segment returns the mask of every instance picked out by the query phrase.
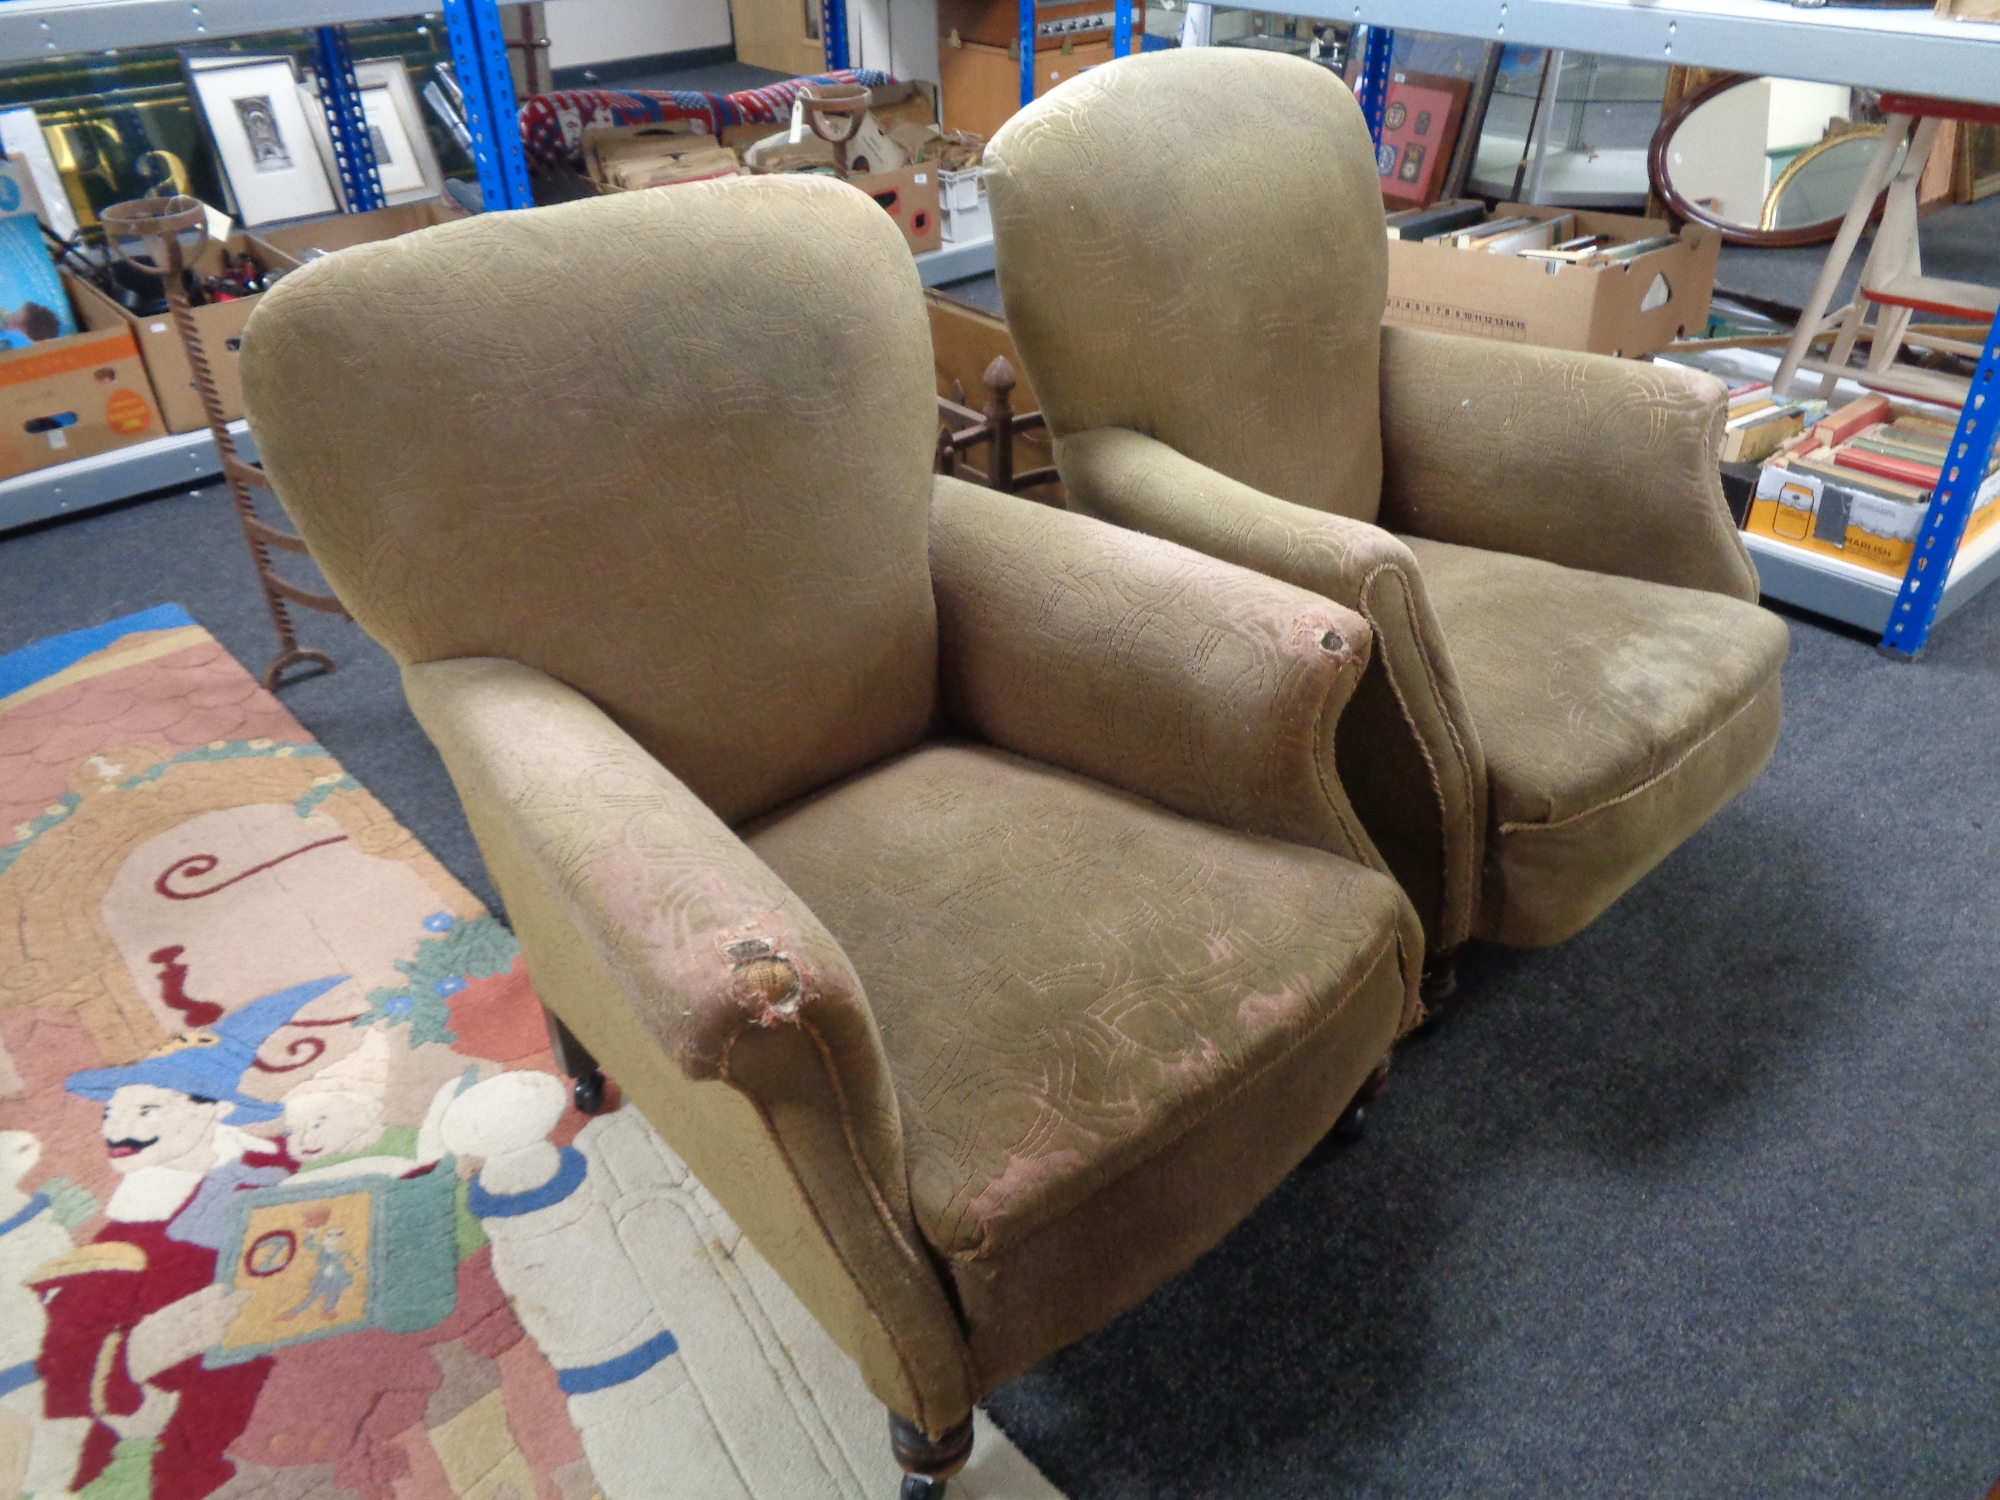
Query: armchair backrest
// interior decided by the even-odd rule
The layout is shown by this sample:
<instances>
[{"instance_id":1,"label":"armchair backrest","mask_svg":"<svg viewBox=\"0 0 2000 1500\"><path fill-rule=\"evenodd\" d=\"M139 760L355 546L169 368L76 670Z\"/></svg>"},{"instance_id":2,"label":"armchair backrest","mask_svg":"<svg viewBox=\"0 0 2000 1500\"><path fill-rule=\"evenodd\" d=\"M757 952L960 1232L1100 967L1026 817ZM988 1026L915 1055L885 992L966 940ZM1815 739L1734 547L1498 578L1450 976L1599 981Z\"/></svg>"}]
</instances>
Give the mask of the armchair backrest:
<instances>
[{"instance_id":1,"label":"armchair backrest","mask_svg":"<svg viewBox=\"0 0 2000 1500\"><path fill-rule=\"evenodd\" d=\"M934 394L928 329L917 274L894 223L860 191L825 179L763 178L683 185L543 209L494 214L335 254L289 275L263 299L244 336L243 374L251 426L273 485L344 605L402 663L501 656L538 668L589 696L727 822L737 823L918 741L935 702L936 629L926 550Z\"/></svg>"},{"instance_id":2,"label":"armchair backrest","mask_svg":"<svg viewBox=\"0 0 2000 1500\"><path fill-rule=\"evenodd\" d=\"M998 275L1012 333L1043 411L1057 436L1107 426L1135 429L1261 492L1373 522L1380 493L1379 330L1386 299L1386 234L1373 150L1358 105L1337 77L1311 62L1244 49L1221 48L1151 53L1093 68L1012 116L987 149L984 169L994 216Z\"/></svg>"}]
</instances>

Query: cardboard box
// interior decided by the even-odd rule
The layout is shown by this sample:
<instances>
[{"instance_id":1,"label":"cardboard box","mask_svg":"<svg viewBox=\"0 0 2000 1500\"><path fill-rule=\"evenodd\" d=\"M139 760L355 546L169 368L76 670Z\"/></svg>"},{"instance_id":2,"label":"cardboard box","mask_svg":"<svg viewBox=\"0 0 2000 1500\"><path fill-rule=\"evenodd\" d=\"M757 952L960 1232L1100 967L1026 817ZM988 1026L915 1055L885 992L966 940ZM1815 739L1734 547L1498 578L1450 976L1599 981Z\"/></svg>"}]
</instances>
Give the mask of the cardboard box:
<instances>
[{"instance_id":1,"label":"cardboard box","mask_svg":"<svg viewBox=\"0 0 2000 1500\"><path fill-rule=\"evenodd\" d=\"M968 40L955 45L948 41L938 49L944 113L942 124L947 131L967 131L989 140L1020 106L1020 62L1005 44L990 45ZM1062 51L1062 42L1052 39L1037 45L1034 74L1034 95L1038 98L1081 71L1113 61L1112 41L1100 31L1101 40L1070 41L1071 51Z\"/></svg>"},{"instance_id":2,"label":"cardboard box","mask_svg":"<svg viewBox=\"0 0 2000 1500\"><path fill-rule=\"evenodd\" d=\"M205 429L206 418L178 332L167 312L141 319L106 299L99 299L129 327L144 360L167 432L179 434ZM227 421L243 416L239 356L242 331L259 298L255 295L192 308L192 315L199 330ZM227 244L233 254L249 254L268 270L274 268L255 240L235 234ZM210 240L196 262L196 270L207 276L222 270L221 246Z\"/></svg>"},{"instance_id":3,"label":"cardboard box","mask_svg":"<svg viewBox=\"0 0 2000 1500\"><path fill-rule=\"evenodd\" d=\"M1610 265L1572 264L1453 248L1449 244L1395 240L1389 241L1387 324L1626 357L1641 357L1706 324L1721 242L1718 232L1692 223L1681 230L1676 244ZM1491 217L1551 218L1574 212L1577 234L1607 234L1624 244L1672 232L1665 220L1538 206L1500 204Z\"/></svg>"},{"instance_id":4,"label":"cardboard box","mask_svg":"<svg viewBox=\"0 0 2000 1500\"><path fill-rule=\"evenodd\" d=\"M938 172L932 164L915 164L893 172L856 175L849 178L849 183L870 195L896 222L913 254L938 249L941 243Z\"/></svg>"},{"instance_id":5,"label":"cardboard box","mask_svg":"<svg viewBox=\"0 0 2000 1500\"><path fill-rule=\"evenodd\" d=\"M120 310L92 288L62 273L83 332L0 353L0 477L7 477L109 451L162 435L162 422L136 342Z\"/></svg>"},{"instance_id":6,"label":"cardboard box","mask_svg":"<svg viewBox=\"0 0 2000 1500\"><path fill-rule=\"evenodd\" d=\"M230 253L250 256L264 271L280 273L297 269L311 251L333 251L464 218L465 214L447 200L434 199L355 214L339 214L259 228L253 233L232 236L228 242ZM169 433L200 431L207 423L178 332L165 314L143 319L119 309L139 344ZM226 421L243 416L239 356L242 332L259 299L255 295L193 308ZM196 266L204 276L221 271L221 246L210 240Z\"/></svg>"},{"instance_id":7,"label":"cardboard box","mask_svg":"<svg viewBox=\"0 0 2000 1500\"><path fill-rule=\"evenodd\" d=\"M1809 431L1786 443L1762 469L1743 529L1820 554L1837 558L1899 579L1906 573L1931 497L1904 499L1869 488L1863 475L1850 487L1825 472L1789 466L1790 457L1821 450L1818 437ZM1976 495L1961 546L2000 523L2000 471L1988 475ZM1913 409L1896 407L1887 415L1901 415Z\"/></svg>"},{"instance_id":8,"label":"cardboard box","mask_svg":"<svg viewBox=\"0 0 2000 1500\"><path fill-rule=\"evenodd\" d=\"M356 245L394 238L418 230L467 218L467 214L449 199L437 198L353 214L337 214L276 226L261 226L249 238L253 256L269 270L281 271L297 269L311 251L332 252Z\"/></svg>"}]
</instances>

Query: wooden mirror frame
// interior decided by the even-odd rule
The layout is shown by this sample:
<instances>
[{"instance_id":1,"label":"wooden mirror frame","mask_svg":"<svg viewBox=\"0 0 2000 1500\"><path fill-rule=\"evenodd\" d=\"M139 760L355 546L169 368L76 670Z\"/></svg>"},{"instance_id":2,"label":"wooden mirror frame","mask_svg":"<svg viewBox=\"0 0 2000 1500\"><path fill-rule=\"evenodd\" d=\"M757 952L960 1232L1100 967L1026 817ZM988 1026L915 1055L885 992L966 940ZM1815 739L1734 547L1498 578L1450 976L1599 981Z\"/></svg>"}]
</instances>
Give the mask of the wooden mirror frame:
<instances>
[{"instance_id":1,"label":"wooden mirror frame","mask_svg":"<svg viewBox=\"0 0 2000 1500\"><path fill-rule=\"evenodd\" d=\"M1834 240L1846 215L1786 229L1753 228L1724 219L1686 198L1672 184L1667 171L1667 154L1673 134L1694 110L1728 89L1770 74L1728 73L1715 78L1681 99L1663 116L1653 135L1648 153L1648 175L1653 192L1675 216L1715 229L1729 243L1778 248L1805 246ZM1880 214L1887 189L1876 203L1870 217Z\"/></svg>"}]
</instances>

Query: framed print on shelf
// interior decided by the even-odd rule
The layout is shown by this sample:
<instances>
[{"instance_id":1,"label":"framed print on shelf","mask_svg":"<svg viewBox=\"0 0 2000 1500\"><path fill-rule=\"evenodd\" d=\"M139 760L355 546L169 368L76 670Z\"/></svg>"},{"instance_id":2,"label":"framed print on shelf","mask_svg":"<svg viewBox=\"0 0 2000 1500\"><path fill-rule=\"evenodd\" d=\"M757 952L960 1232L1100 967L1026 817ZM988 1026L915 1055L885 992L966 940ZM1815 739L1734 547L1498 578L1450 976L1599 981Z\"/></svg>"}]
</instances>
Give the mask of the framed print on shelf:
<instances>
[{"instance_id":1,"label":"framed print on shelf","mask_svg":"<svg viewBox=\"0 0 2000 1500\"><path fill-rule=\"evenodd\" d=\"M293 62L289 57L185 56L186 75L235 216L245 227L337 211L340 205L312 131Z\"/></svg>"},{"instance_id":2,"label":"framed print on shelf","mask_svg":"<svg viewBox=\"0 0 2000 1500\"><path fill-rule=\"evenodd\" d=\"M398 57L356 62L355 71L385 202L391 206L437 197L443 192L443 175L405 64ZM344 206L345 192L339 181L324 109L319 104L316 77L301 85L308 102L314 137Z\"/></svg>"},{"instance_id":3,"label":"framed print on shelf","mask_svg":"<svg viewBox=\"0 0 2000 1500\"><path fill-rule=\"evenodd\" d=\"M1438 199L1471 87L1467 80L1395 69L1387 91L1378 160L1381 193L1397 207L1428 207Z\"/></svg>"}]
</instances>

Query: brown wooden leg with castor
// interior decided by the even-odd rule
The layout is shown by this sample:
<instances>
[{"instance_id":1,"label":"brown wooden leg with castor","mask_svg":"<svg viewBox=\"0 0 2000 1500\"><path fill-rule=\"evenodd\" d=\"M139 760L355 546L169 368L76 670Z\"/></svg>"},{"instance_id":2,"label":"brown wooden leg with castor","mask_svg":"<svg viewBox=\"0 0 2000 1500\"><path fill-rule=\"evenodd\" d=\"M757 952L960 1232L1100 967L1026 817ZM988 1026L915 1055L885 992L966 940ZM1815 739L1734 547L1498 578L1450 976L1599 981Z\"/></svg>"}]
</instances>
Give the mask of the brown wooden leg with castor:
<instances>
[{"instance_id":1,"label":"brown wooden leg with castor","mask_svg":"<svg viewBox=\"0 0 2000 1500\"><path fill-rule=\"evenodd\" d=\"M606 1079L597 1061L558 1017L544 1005L543 1014L558 1067L573 1080L572 1099L577 1109L588 1116L598 1114L604 1106Z\"/></svg>"},{"instance_id":2,"label":"brown wooden leg with castor","mask_svg":"<svg viewBox=\"0 0 2000 1500\"><path fill-rule=\"evenodd\" d=\"M1415 1029L1414 1035L1424 1035L1432 1032L1452 1007L1450 1003L1458 988L1456 965L1457 949L1451 949L1428 956L1420 979L1419 996L1425 1010L1424 1018Z\"/></svg>"},{"instance_id":3,"label":"brown wooden leg with castor","mask_svg":"<svg viewBox=\"0 0 2000 1500\"><path fill-rule=\"evenodd\" d=\"M1386 1056L1364 1081L1347 1107L1328 1134L1327 1141L1336 1145L1347 1145L1359 1140L1364 1133L1367 1107L1385 1091L1389 1081L1390 1059Z\"/></svg>"},{"instance_id":4,"label":"brown wooden leg with castor","mask_svg":"<svg viewBox=\"0 0 2000 1500\"><path fill-rule=\"evenodd\" d=\"M935 1441L907 1420L892 1412L888 1415L893 1453L906 1474L900 1490L900 1500L943 1500L949 1478L959 1472L967 1462L973 1445L974 1429L971 1414Z\"/></svg>"}]
</instances>

